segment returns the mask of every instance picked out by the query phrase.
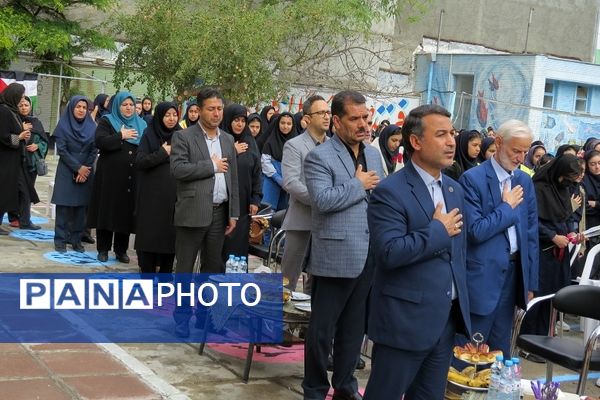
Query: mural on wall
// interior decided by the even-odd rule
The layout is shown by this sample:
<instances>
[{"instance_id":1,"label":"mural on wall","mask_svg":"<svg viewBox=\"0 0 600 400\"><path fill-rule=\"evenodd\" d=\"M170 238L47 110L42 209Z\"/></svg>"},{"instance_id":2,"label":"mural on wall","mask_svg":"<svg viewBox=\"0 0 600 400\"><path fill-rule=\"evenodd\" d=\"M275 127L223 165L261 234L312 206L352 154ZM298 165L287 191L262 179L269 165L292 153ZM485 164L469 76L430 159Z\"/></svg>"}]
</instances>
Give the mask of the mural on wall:
<instances>
[{"instance_id":1,"label":"mural on wall","mask_svg":"<svg viewBox=\"0 0 600 400\"><path fill-rule=\"evenodd\" d=\"M391 123L401 126L409 112L420 104L419 98L406 96L390 97L389 96L381 97L366 95L367 101L367 106L370 110L373 124L371 128L376 129L382 120L387 120ZM272 100L271 103L280 112L288 111L294 113L301 111L304 100L313 95L321 95L330 104L337 91L324 89L315 90L306 88L291 87L289 93L276 100Z\"/></svg>"},{"instance_id":2,"label":"mural on wall","mask_svg":"<svg viewBox=\"0 0 600 400\"><path fill-rule=\"evenodd\" d=\"M460 128L481 130L490 126L496 128L508 119L514 119L527 120L530 97L533 67L519 62L512 57L489 57L462 55L452 57L450 70L450 57L439 58L434 68L432 103L439 104L456 113L461 105L461 94L457 93L455 102L453 94L450 90L455 87L454 82L448 82L449 77L453 77L453 74L468 75L473 75L473 93L471 93L471 106L468 126ZM421 77L427 76L427 71L421 71Z\"/></svg>"},{"instance_id":3,"label":"mural on wall","mask_svg":"<svg viewBox=\"0 0 600 400\"><path fill-rule=\"evenodd\" d=\"M473 102L470 120L470 127L480 130L491 126L496 129L504 122L509 119L517 119L526 121L528 117L528 109L519 107L518 105L529 106L531 86L531 71L524 71L524 67L507 58L493 58L494 62L480 62L479 65L474 65L474 70L481 73L475 73L474 90L477 94L477 102Z\"/></svg>"},{"instance_id":4,"label":"mural on wall","mask_svg":"<svg viewBox=\"0 0 600 400\"><path fill-rule=\"evenodd\" d=\"M560 113L549 111L543 111L541 114L541 119L536 133L546 146L547 150L552 153L562 144L572 144L583 145L588 138L593 137L600 138L600 118L587 117L574 114Z\"/></svg>"}]
</instances>

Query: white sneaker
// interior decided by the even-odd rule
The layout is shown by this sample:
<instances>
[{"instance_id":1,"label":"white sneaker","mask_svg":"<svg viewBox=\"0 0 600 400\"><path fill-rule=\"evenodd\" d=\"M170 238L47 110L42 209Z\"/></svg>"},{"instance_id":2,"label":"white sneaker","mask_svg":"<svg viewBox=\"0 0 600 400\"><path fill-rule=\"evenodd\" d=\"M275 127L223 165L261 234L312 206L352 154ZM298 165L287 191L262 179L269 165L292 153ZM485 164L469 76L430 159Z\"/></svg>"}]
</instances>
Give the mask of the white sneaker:
<instances>
[{"instance_id":1,"label":"white sneaker","mask_svg":"<svg viewBox=\"0 0 600 400\"><path fill-rule=\"evenodd\" d=\"M563 333L564 332L569 332L571 328L570 327L566 322L560 320L556 322L556 326L555 324L557 330L561 329L562 326Z\"/></svg>"},{"instance_id":2,"label":"white sneaker","mask_svg":"<svg viewBox=\"0 0 600 400\"><path fill-rule=\"evenodd\" d=\"M596 386L600 387L600 379L599 377L595 384Z\"/></svg>"}]
</instances>

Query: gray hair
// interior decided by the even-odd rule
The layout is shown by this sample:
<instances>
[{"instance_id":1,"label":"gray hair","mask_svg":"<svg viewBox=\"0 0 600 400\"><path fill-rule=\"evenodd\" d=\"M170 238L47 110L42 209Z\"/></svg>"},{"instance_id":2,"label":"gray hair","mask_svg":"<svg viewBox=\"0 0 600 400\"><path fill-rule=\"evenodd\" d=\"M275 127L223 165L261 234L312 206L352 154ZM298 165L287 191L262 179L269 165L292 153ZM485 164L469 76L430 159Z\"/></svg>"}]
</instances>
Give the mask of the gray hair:
<instances>
[{"instance_id":1,"label":"gray hair","mask_svg":"<svg viewBox=\"0 0 600 400\"><path fill-rule=\"evenodd\" d=\"M533 135L532 131L529 126L525 123L519 120L512 119L503 123L498 129L495 133L495 135L501 137L505 140L509 140L513 137L525 137L533 139Z\"/></svg>"}]
</instances>

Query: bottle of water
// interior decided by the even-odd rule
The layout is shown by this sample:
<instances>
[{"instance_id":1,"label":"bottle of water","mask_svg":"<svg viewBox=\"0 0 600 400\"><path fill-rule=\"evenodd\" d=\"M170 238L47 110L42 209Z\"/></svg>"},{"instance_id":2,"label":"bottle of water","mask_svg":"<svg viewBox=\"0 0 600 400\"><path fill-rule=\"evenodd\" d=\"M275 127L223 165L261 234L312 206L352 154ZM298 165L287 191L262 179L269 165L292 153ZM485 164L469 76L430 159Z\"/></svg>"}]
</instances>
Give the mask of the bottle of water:
<instances>
[{"instance_id":1,"label":"bottle of water","mask_svg":"<svg viewBox=\"0 0 600 400\"><path fill-rule=\"evenodd\" d=\"M240 271L240 257L235 257L234 262L233 272L235 273L239 273Z\"/></svg>"},{"instance_id":2,"label":"bottle of water","mask_svg":"<svg viewBox=\"0 0 600 400\"><path fill-rule=\"evenodd\" d=\"M502 370L499 391L498 400L512 400L512 395L514 386L513 371L513 364L512 360L506 360L504 367Z\"/></svg>"},{"instance_id":3,"label":"bottle of water","mask_svg":"<svg viewBox=\"0 0 600 400\"><path fill-rule=\"evenodd\" d=\"M520 360L517 356L511 359L513 363L513 377L514 383L513 396L513 400L520 400L521 396L521 382L522 374Z\"/></svg>"},{"instance_id":4,"label":"bottle of water","mask_svg":"<svg viewBox=\"0 0 600 400\"><path fill-rule=\"evenodd\" d=\"M499 395L499 389L501 382L501 376L504 365L504 360L503 355L497 355L496 360L491 366L491 372L490 383L488 391L487 400L497 400Z\"/></svg>"},{"instance_id":5,"label":"bottle of water","mask_svg":"<svg viewBox=\"0 0 600 400\"><path fill-rule=\"evenodd\" d=\"M233 269L235 255L230 254L228 259L225 265L226 267L226 273L230 273L234 272Z\"/></svg>"},{"instance_id":6,"label":"bottle of water","mask_svg":"<svg viewBox=\"0 0 600 400\"><path fill-rule=\"evenodd\" d=\"M240 262L238 269L238 272L241 273L246 273L248 268L247 260L245 256L242 256Z\"/></svg>"}]
</instances>

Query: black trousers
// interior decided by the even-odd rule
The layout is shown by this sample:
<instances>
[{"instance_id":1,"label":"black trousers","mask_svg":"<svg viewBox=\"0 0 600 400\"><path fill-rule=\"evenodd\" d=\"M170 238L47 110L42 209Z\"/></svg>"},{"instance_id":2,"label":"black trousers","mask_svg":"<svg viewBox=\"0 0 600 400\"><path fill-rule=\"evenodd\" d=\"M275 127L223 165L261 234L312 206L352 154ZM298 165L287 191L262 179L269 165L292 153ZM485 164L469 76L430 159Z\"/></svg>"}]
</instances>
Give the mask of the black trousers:
<instances>
[{"instance_id":1,"label":"black trousers","mask_svg":"<svg viewBox=\"0 0 600 400\"><path fill-rule=\"evenodd\" d=\"M81 243L81 238L84 230L87 206L73 207L56 205L56 212L54 244L58 246L63 246L69 243L75 245Z\"/></svg>"},{"instance_id":2,"label":"black trousers","mask_svg":"<svg viewBox=\"0 0 600 400\"><path fill-rule=\"evenodd\" d=\"M222 250L225 237L224 234L226 226L227 213L227 203L223 203L219 207L213 208L213 218L212 222L209 226L197 228L185 227L176 227L176 242L175 246L176 256L176 273L192 273L198 253L200 251L201 265L201 273L221 273L225 271L225 266L222 256Z\"/></svg>"},{"instance_id":3,"label":"black trousers","mask_svg":"<svg viewBox=\"0 0 600 400\"><path fill-rule=\"evenodd\" d=\"M117 254L126 254L128 248L129 242L129 233L121 233L100 229L96 229L97 241L97 252L109 252L114 243L114 251ZM113 236L115 241L113 243Z\"/></svg>"},{"instance_id":4,"label":"black trousers","mask_svg":"<svg viewBox=\"0 0 600 400\"><path fill-rule=\"evenodd\" d=\"M155 267L160 267L159 272L168 274L172 273L175 255L171 253L167 254L161 253L155 253L143 251L137 251L138 261L138 265L140 268L142 273L146 273L153 274L157 272Z\"/></svg>"},{"instance_id":5,"label":"black trousers","mask_svg":"<svg viewBox=\"0 0 600 400\"><path fill-rule=\"evenodd\" d=\"M330 387L327 372L327 363L333 339L335 343L333 351L334 364L332 380L332 385L336 392L344 394L350 394L358 392L358 385L354 373L365 331L366 310L367 298L372 283L373 269L371 263L367 262L363 271L357 278L342 278L313 276L311 305L312 311L305 343L305 358L304 379L302 385L304 392L304 399L317 400L324 400Z\"/></svg>"},{"instance_id":6,"label":"black trousers","mask_svg":"<svg viewBox=\"0 0 600 400\"><path fill-rule=\"evenodd\" d=\"M19 215L18 217L20 226L26 226L31 224L31 200L29 190L24 172L20 172L18 180L19 202Z\"/></svg>"},{"instance_id":7,"label":"black trousers","mask_svg":"<svg viewBox=\"0 0 600 400\"><path fill-rule=\"evenodd\" d=\"M176 270L175 279L177 283L181 283L184 291L189 291L190 279L183 279L177 274L193 274L194 265L199 251L200 251L201 273L224 273L225 265L222 259L222 251L228 211L227 203L223 203L218 207L213 207L213 218L210 226L198 228L176 227ZM180 306L175 307L173 314L176 324L187 324L192 315L192 305L186 297ZM196 312L198 320L205 318L206 310L198 304Z\"/></svg>"}]
</instances>

